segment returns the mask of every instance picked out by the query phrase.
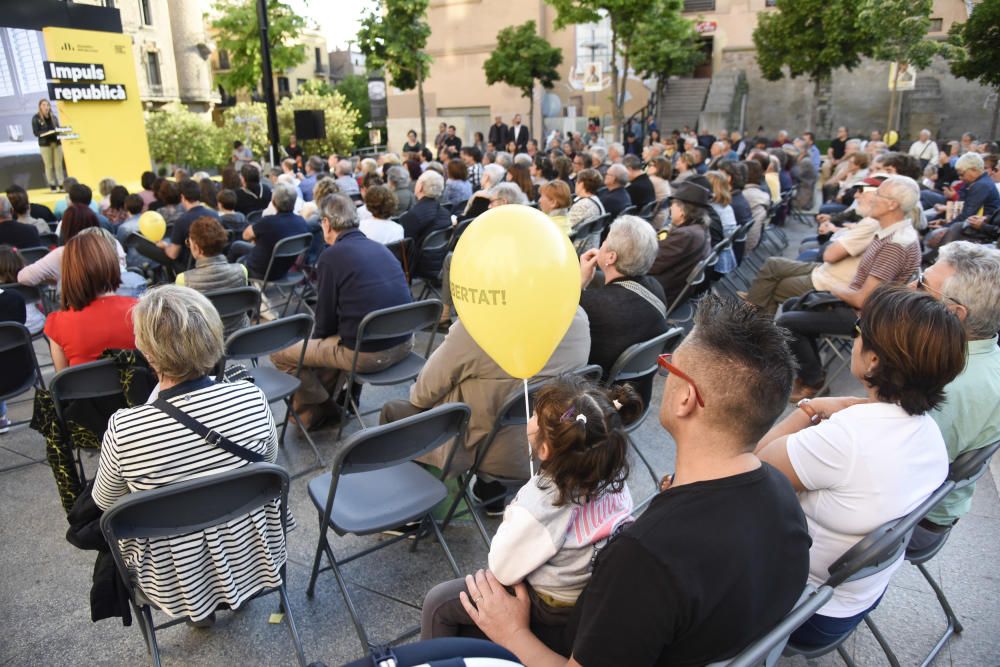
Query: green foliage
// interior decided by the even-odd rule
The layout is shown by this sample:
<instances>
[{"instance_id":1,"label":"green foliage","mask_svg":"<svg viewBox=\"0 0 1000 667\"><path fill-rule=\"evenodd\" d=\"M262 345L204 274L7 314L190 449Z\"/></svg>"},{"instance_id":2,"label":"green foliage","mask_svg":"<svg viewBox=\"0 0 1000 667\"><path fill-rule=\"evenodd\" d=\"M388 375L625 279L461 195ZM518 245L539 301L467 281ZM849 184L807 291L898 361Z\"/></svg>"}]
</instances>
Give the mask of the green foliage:
<instances>
[{"instance_id":1,"label":"green foliage","mask_svg":"<svg viewBox=\"0 0 1000 667\"><path fill-rule=\"evenodd\" d=\"M558 68L563 59L561 49L552 46L543 38L536 34L536 22L531 20L519 26L511 26L501 29L497 35L497 44L490 57L485 62L483 67L488 85L504 83L520 90L523 97L529 98L533 95L534 83L537 79L544 89L552 89L559 76Z\"/></svg>"},{"instance_id":2,"label":"green foliage","mask_svg":"<svg viewBox=\"0 0 1000 667\"><path fill-rule=\"evenodd\" d=\"M255 156L261 156L268 155L269 144L267 127L266 104L259 102L248 102L244 101L224 110L222 115L223 121L222 133L225 138L225 142L231 150L232 142L238 140L248 146Z\"/></svg>"},{"instance_id":3,"label":"green foliage","mask_svg":"<svg viewBox=\"0 0 1000 667\"><path fill-rule=\"evenodd\" d=\"M933 58L940 50L940 43L927 37L931 24L930 16L933 9L933 0L863 0L860 12L860 20L870 33L869 39L873 45L872 55L875 59L888 62L909 63L919 68L924 68L930 65Z\"/></svg>"},{"instance_id":4,"label":"green foliage","mask_svg":"<svg viewBox=\"0 0 1000 667\"><path fill-rule=\"evenodd\" d=\"M229 93L258 90L262 77L261 53L255 0L216 0L214 7L216 17L210 25L216 31L215 40L218 48L229 53L230 70L217 73L216 80ZM273 72L280 72L290 69L304 62L307 57L301 45L296 43L297 34L307 26L307 22L281 0L267 0L270 50Z\"/></svg>"},{"instance_id":5,"label":"green foliage","mask_svg":"<svg viewBox=\"0 0 1000 667\"><path fill-rule=\"evenodd\" d=\"M323 79L310 79L297 88L297 92L302 94L331 95L335 89L330 86L327 80Z\"/></svg>"},{"instance_id":6,"label":"green foliage","mask_svg":"<svg viewBox=\"0 0 1000 667\"><path fill-rule=\"evenodd\" d=\"M368 131L367 124L370 120L370 102L368 94L368 83L366 77L358 75L350 75L337 84L335 89L358 113L353 139L354 145L368 145Z\"/></svg>"},{"instance_id":7,"label":"green foliage","mask_svg":"<svg viewBox=\"0 0 1000 667\"><path fill-rule=\"evenodd\" d=\"M180 165L193 169L218 167L227 161L230 151L222 132L206 115L189 112L179 101L166 105L160 111L145 112L145 123L150 153L153 160L160 164Z\"/></svg>"},{"instance_id":8,"label":"green foliage","mask_svg":"<svg viewBox=\"0 0 1000 667\"><path fill-rule=\"evenodd\" d=\"M354 139L359 117L359 113L341 93L335 91L328 95L304 94L300 93L283 99L278 109L279 134L284 140L294 132L294 111L315 109L324 111L326 134L326 138L322 140L310 140L300 142L305 152L310 155L315 154L326 156L335 152L341 154L350 153L356 144Z\"/></svg>"},{"instance_id":9,"label":"green foliage","mask_svg":"<svg viewBox=\"0 0 1000 667\"><path fill-rule=\"evenodd\" d=\"M778 11L760 13L753 38L757 53L757 60L765 79L774 81L783 78L783 68L787 67L792 78L804 75L815 81L829 77L833 71L841 67L852 69L860 64L862 57L873 55L873 44L866 27L859 17L864 0L777 0Z\"/></svg>"},{"instance_id":10,"label":"green foliage","mask_svg":"<svg viewBox=\"0 0 1000 667\"><path fill-rule=\"evenodd\" d=\"M975 6L966 23L954 23L949 32L949 43L952 48L949 54L951 58L950 69L955 76L978 82L984 86L1000 88L1000 0L984 0Z\"/></svg>"},{"instance_id":11,"label":"green foliage","mask_svg":"<svg viewBox=\"0 0 1000 667\"><path fill-rule=\"evenodd\" d=\"M357 37L359 50L366 56L366 67L373 69L383 69L388 75L393 86L400 90L410 90L417 86L419 80L426 79L431 58L423 52L430 34L430 28L425 18L429 0L382 0L381 7L375 6L362 21Z\"/></svg>"}]
</instances>

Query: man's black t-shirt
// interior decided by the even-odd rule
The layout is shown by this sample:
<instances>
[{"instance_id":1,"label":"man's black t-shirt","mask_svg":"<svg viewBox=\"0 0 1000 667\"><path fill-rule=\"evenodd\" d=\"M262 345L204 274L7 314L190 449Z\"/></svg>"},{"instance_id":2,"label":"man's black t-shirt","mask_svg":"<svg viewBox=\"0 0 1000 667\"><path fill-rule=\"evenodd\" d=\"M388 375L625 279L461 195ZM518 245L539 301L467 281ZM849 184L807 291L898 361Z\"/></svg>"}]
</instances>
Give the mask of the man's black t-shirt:
<instances>
[{"instance_id":1,"label":"man's black t-shirt","mask_svg":"<svg viewBox=\"0 0 1000 667\"><path fill-rule=\"evenodd\" d=\"M839 160L844 157L846 149L846 140L842 140L839 138L834 138L829 145L832 150L833 159Z\"/></svg>"},{"instance_id":2,"label":"man's black t-shirt","mask_svg":"<svg viewBox=\"0 0 1000 667\"><path fill-rule=\"evenodd\" d=\"M646 512L601 552L592 578L578 602L567 628L567 638L572 640L572 655L583 667L665 665L684 667L730 658L769 630L791 609L804 589L808 573L810 539L802 511L789 481L776 469L764 463L757 470L717 480L694 483L667 490L654 499Z\"/></svg>"},{"instance_id":3,"label":"man's black t-shirt","mask_svg":"<svg viewBox=\"0 0 1000 667\"><path fill-rule=\"evenodd\" d=\"M266 184L262 183L248 188L241 188L236 191L237 201L235 210L247 215L254 211L263 210L267 207L271 200L271 188Z\"/></svg>"}]
</instances>

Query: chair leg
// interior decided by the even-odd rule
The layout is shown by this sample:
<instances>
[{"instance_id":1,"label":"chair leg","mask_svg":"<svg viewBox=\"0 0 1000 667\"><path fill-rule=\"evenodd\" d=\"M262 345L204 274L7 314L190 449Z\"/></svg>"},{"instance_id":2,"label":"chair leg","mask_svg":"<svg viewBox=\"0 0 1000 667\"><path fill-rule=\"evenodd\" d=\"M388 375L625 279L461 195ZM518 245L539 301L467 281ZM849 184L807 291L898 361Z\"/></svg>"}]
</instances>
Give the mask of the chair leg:
<instances>
[{"instance_id":1,"label":"chair leg","mask_svg":"<svg viewBox=\"0 0 1000 667\"><path fill-rule=\"evenodd\" d=\"M282 434L279 443L283 443L284 434L287 427L289 416L293 418L301 431L308 444L314 453L315 459L315 466L295 475L295 477L315 469L326 467L326 464L315 443L304 426L299 417L292 408L290 399L286 399L286 412L284 425L282 429Z\"/></svg>"},{"instance_id":2,"label":"chair leg","mask_svg":"<svg viewBox=\"0 0 1000 667\"><path fill-rule=\"evenodd\" d=\"M323 517L320 515L320 532L309 583L306 593L308 598L314 597L315 585L320 569L321 558L325 548L328 547L327 540L326 526L323 525Z\"/></svg>"},{"instance_id":3,"label":"chair leg","mask_svg":"<svg viewBox=\"0 0 1000 667\"><path fill-rule=\"evenodd\" d=\"M865 615L864 621L874 637L884 652L891 667L900 667L899 661L884 636L869 615Z\"/></svg>"},{"instance_id":4,"label":"chair leg","mask_svg":"<svg viewBox=\"0 0 1000 667\"><path fill-rule=\"evenodd\" d=\"M140 623L145 623L148 640L148 648L154 667L161 667L161 659L155 634L155 630L151 611L149 606L145 605L141 609Z\"/></svg>"},{"instance_id":5,"label":"chair leg","mask_svg":"<svg viewBox=\"0 0 1000 667\"><path fill-rule=\"evenodd\" d=\"M291 635L294 646L299 667L306 667L306 662L300 637L294 621L289 602L285 583L283 582L279 588L279 594L281 598L282 609Z\"/></svg>"},{"instance_id":6,"label":"chair leg","mask_svg":"<svg viewBox=\"0 0 1000 667\"><path fill-rule=\"evenodd\" d=\"M654 483L658 488L660 479L655 470L628 433L627 437L632 450L638 456L645 466L651 476Z\"/></svg>"},{"instance_id":7,"label":"chair leg","mask_svg":"<svg viewBox=\"0 0 1000 667\"><path fill-rule=\"evenodd\" d=\"M961 634L964 628L954 612L943 591L927 570L923 563L915 564L933 590L942 609L945 613L948 625L931 650L921 663L921 667L926 667L932 663L953 634Z\"/></svg>"},{"instance_id":8,"label":"chair leg","mask_svg":"<svg viewBox=\"0 0 1000 667\"><path fill-rule=\"evenodd\" d=\"M434 518L428 514L428 519L435 534L438 542L448 561L454 573L456 578L461 576L461 572L446 542L442 532Z\"/></svg>"},{"instance_id":9,"label":"chair leg","mask_svg":"<svg viewBox=\"0 0 1000 667\"><path fill-rule=\"evenodd\" d=\"M371 646L355 605L349 594L346 581L343 577L332 553L332 549L327 545L327 552L330 562L331 567L341 591L359 639L362 645L362 650L366 655L369 651Z\"/></svg>"},{"instance_id":10,"label":"chair leg","mask_svg":"<svg viewBox=\"0 0 1000 667\"><path fill-rule=\"evenodd\" d=\"M841 644L836 649L841 658L845 663L849 667L857 667L856 663L853 660Z\"/></svg>"}]
</instances>

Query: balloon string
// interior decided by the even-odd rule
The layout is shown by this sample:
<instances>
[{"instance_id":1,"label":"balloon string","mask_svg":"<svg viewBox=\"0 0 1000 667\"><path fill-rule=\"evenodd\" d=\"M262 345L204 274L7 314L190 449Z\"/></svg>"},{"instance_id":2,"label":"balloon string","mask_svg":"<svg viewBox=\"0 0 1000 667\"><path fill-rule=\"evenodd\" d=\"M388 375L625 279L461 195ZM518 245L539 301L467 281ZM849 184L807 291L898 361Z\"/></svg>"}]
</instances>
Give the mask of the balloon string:
<instances>
[{"instance_id":1,"label":"balloon string","mask_svg":"<svg viewBox=\"0 0 1000 667\"><path fill-rule=\"evenodd\" d=\"M528 390L528 378L523 379L526 414L526 422L530 421L531 415ZM530 476L533 477L534 473L533 460L530 441L528 443L528 456Z\"/></svg>"}]
</instances>

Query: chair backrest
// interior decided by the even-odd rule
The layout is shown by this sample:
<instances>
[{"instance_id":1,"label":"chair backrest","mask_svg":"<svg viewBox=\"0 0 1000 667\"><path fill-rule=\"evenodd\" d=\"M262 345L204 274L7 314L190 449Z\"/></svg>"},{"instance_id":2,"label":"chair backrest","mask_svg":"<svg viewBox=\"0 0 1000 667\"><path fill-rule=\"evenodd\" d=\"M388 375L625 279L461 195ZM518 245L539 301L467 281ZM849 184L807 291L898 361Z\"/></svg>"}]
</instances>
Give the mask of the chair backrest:
<instances>
[{"instance_id":1,"label":"chair backrest","mask_svg":"<svg viewBox=\"0 0 1000 667\"><path fill-rule=\"evenodd\" d=\"M263 216L263 210L258 210L250 212L246 215L246 219L248 224L252 224L260 220Z\"/></svg>"},{"instance_id":2,"label":"chair backrest","mask_svg":"<svg viewBox=\"0 0 1000 667\"><path fill-rule=\"evenodd\" d=\"M951 464L948 476L948 480L955 482L957 489L975 483L986 471L992 457L1000 448L1000 441L976 449L965 452L956 458Z\"/></svg>"},{"instance_id":3,"label":"chair backrest","mask_svg":"<svg viewBox=\"0 0 1000 667\"><path fill-rule=\"evenodd\" d=\"M18 252L22 257L26 265L30 265L37 261L49 253L49 247L35 246L33 247L19 248Z\"/></svg>"},{"instance_id":4,"label":"chair backrest","mask_svg":"<svg viewBox=\"0 0 1000 667\"><path fill-rule=\"evenodd\" d=\"M58 235L53 232L47 232L43 233L40 233L39 236L41 243L46 246L55 246L59 245L60 240Z\"/></svg>"},{"instance_id":5,"label":"chair backrest","mask_svg":"<svg viewBox=\"0 0 1000 667\"><path fill-rule=\"evenodd\" d=\"M449 250L454 250L460 238L472 223L476 219L472 218L460 221L453 229L449 244Z\"/></svg>"},{"instance_id":6,"label":"chair backrest","mask_svg":"<svg viewBox=\"0 0 1000 667\"><path fill-rule=\"evenodd\" d=\"M5 291L9 291L20 295L27 305L43 303L41 288L37 286L25 285L18 283L9 283L0 285L0 290Z\"/></svg>"},{"instance_id":7,"label":"chair backrest","mask_svg":"<svg viewBox=\"0 0 1000 667\"><path fill-rule=\"evenodd\" d=\"M438 252L443 250L448 247L452 231L452 227L448 227L435 230L429 233L424 239L420 247L421 253L434 252Z\"/></svg>"},{"instance_id":8,"label":"chair backrest","mask_svg":"<svg viewBox=\"0 0 1000 667\"><path fill-rule=\"evenodd\" d=\"M629 215L635 215L637 211L637 207L634 205L630 205L621 210L618 214L618 216Z\"/></svg>"},{"instance_id":9,"label":"chair backrest","mask_svg":"<svg viewBox=\"0 0 1000 667\"><path fill-rule=\"evenodd\" d=\"M301 340L308 340L311 335L314 323L312 316L306 313L301 313L264 323L247 327L231 334L225 345L225 359L255 359L283 349Z\"/></svg>"},{"instance_id":10,"label":"chair backrest","mask_svg":"<svg viewBox=\"0 0 1000 667\"><path fill-rule=\"evenodd\" d=\"M357 336L358 346L363 342L401 337L415 332L429 326L435 325L439 320L444 305L438 300L430 299L372 311L363 318L358 328Z\"/></svg>"},{"instance_id":11,"label":"chair backrest","mask_svg":"<svg viewBox=\"0 0 1000 667\"><path fill-rule=\"evenodd\" d=\"M754 642L731 660L712 663L707 667L756 667L760 665L771 667L776 664L791 634L810 618L830 600L834 590L828 586L822 586L818 590L808 587L788 614L768 633Z\"/></svg>"},{"instance_id":12,"label":"chair backrest","mask_svg":"<svg viewBox=\"0 0 1000 667\"><path fill-rule=\"evenodd\" d=\"M654 200L644 205L642 209L638 212L639 217L648 218L653 218L658 211L661 202Z\"/></svg>"},{"instance_id":13,"label":"chair backrest","mask_svg":"<svg viewBox=\"0 0 1000 667\"><path fill-rule=\"evenodd\" d=\"M754 226L754 221L751 219L739 227L734 235L734 242L745 242L750 229Z\"/></svg>"},{"instance_id":14,"label":"chair backrest","mask_svg":"<svg viewBox=\"0 0 1000 667\"><path fill-rule=\"evenodd\" d=\"M947 480L913 510L903 517L884 524L858 542L827 568L830 576L824 585L835 587L845 582L859 580L882 571L893 564L904 554L911 534L917 523L954 489L955 482Z\"/></svg>"},{"instance_id":15,"label":"chair backrest","mask_svg":"<svg viewBox=\"0 0 1000 667\"><path fill-rule=\"evenodd\" d=\"M309 232L283 238L275 244L272 253L272 261L277 258L296 258L310 247L313 236Z\"/></svg>"},{"instance_id":16,"label":"chair backrest","mask_svg":"<svg viewBox=\"0 0 1000 667\"><path fill-rule=\"evenodd\" d=\"M675 345L683 338L684 332L681 327L674 327L650 340L632 345L622 352L609 371L608 376L608 384L636 379L647 376L657 371L658 366L657 359L666 350L669 345Z\"/></svg>"},{"instance_id":17,"label":"chair backrest","mask_svg":"<svg viewBox=\"0 0 1000 667\"><path fill-rule=\"evenodd\" d=\"M96 361L69 367L56 374L49 383L57 415L61 420L67 403L72 401L125 395L119 370L112 359L103 359Z\"/></svg>"},{"instance_id":18,"label":"chair backrest","mask_svg":"<svg viewBox=\"0 0 1000 667\"><path fill-rule=\"evenodd\" d=\"M707 256L693 267L686 278L684 287L669 307L667 311L668 316L679 306L683 303L693 288L704 282L708 268L715 265L718 260L718 255L713 251Z\"/></svg>"},{"instance_id":19,"label":"chair backrest","mask_svg":"<svg viewBox=\"0 0 1000 667\"><path fill-rule=\"evenodd\" d=\"M130 248L134 248L139 254L160 264L166 267L172 268L175 264L166 254L163 249L158 246L153 242L136 232L131 232L126 240L126 246Z\"/></svg>"},{"instance_id":20,"label":"chair backrest","mask_svg":"<svg viewBox=\"0 0 1000 667\"><path fill-rule=\"evenodd\" d=\"M43 388L42 377L33 346L31 332L23 325L16 322L0 322L0 353L21 351L31 362L31 372L26 374L14 388L4 394L0 394L0 401L19 395L38 382ZM2 371L6 374L10 374L12 370L8 367Z\"/></svg>"},{"instance_id":21,"label":"chair backrest","mask_svg":"<svg viewBox=\"0 0 1000 667\"><path fill-rule=\"evenodd\" d=\"M221 319L234 316L255 313L259 307L261 294L258 289L252 286L241 287L210 291L204 294L215 307Z\"/></svg>"},{"instance_id":22,"label":"chair backrest","mask_svg":"<svg viewBox=\"0 0 1000 667\"><path fill-rule=\"evenodd\" d=\"M360 472L382 469L412 460L438 448L463 434L471 413L470 407L463 403L445 403L430 410L387 424L361 430L352 435L338 452L333 465L334 478L341 472Z\"/></svg>"}]
</instances>

